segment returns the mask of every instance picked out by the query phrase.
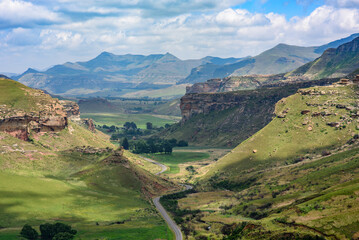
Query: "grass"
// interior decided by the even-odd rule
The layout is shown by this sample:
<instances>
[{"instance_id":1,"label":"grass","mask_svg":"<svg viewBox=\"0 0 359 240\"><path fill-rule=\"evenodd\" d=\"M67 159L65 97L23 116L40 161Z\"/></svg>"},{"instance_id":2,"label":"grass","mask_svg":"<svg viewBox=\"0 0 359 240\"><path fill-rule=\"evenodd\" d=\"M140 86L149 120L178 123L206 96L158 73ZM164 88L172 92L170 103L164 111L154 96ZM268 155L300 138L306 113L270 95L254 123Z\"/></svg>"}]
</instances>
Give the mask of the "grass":
<instances>
[{"instance_id":1,"label":"grass","mask_svg":"<svg viewBox=\"0 0 359 240\"><path fill-rule=\"evenodd\" d=\"M157 98L161 97L163 99L172 99L176 97L180 97L184 95L186 92L186 88L187 84L182 84L178 85L174 85L167 88L154 90L142 90L124 94L122 97L131 98L137 98L144 97Z\"/></svg>"},{"instance_id":2,"label":"grass","mask_svg":"<svg viewBox=\"0 0 359 240\"><path fill-rule=\"evenodd\" d=\"M125 122L135 122L138 128L146 129L146 123L149 122L153 123L153 126L162 127L166 124L172 124L177 122L181 118L177 117L171 117L159 115L143 114L127 114L107 113L86 113L81 116L85 118L92 118L97 124L102 125L107 125L109 126L114 125L118 127L122 127Z\"/></svg>"},{"instance_id":3,"label":"grass","mask_svg":"<svg viewBox=\"0 0 359 240\"><path fill-rule=\"evenodd\" d=\"M140 190L142 186L139 180L134 179L132 170L121 166L101 166L90 160L92 164L86 166L85 170L75 174L64 176L64 172L54 176L33 176L21 175L5 172L0 173L0 219L0 226L7 229L0 232L0 236L4 234L18 234L19 230L15 232L10 228L18 228L27 223L37 226L48 221L63 221L71 224L80 231L78 236L82 239L93 239L98 236L107 237L101 239L117 239L120 235L128 239L148 239L148 236L170 239L172 234L168 232L166 225L149 203L144 198ZM110 226L112 222L125 221L125 224Z\"/></svg>"},{"instance_id":4,"label":"grass","mask_svg":"<svg viewBox=\"0 0 359 240\"><path fill-rule=\"evenodd\" d=\"M350 113L357 110L347 110L336 106L340 104L357 108L357 89L352 86L333 86L331 87L314 87L321 94L307 95L295 94L278 102L275 109L277 116L287 110L285 118L275 118L267 126L245 141L215 163L209 166L209 172L199 182L196 187L197 192L177 201L182 209L202 209L201 213L194 216L188 215L183 217L183 226L190 231L193 238L203 234L213 239L221 239L221 230L224 225L236 222L247 221L259 227L253 227L246 239L278 239L288 233L320 235L328 239L355 239L359 234L359 222L357 216L359 209L359 142L351 143L347 142L359 133L357 127L357 119L350 118ZM327 122L337 122L346 127L337 128L328 126ZM311 114L326 111L333 115L317 116ZM301 110L310 110L310 114L302 114Z\"/></svg>"},{"instance_id":5,"label":"grass","mask_svg":"<svg viewBox=\"0 0 359 240\"><path fill-rule=\"evenodd\" d=\"M348 104L355 101L355 95L352 87L344 87L330 88L322 87L317 89L325 91L339 91L332 96L324 95L305 95L295 94L279 102L276 106L276 113L278 114L288 108L289 110L285 119L276 118L264 128L235 148L232 153L227 155L218 161L210 171L207 176L212 176L217 172L224 172L229 175L233 172L233 177L238 176L238 172L255 167L262 169L274 165L278 162L290 161L306 154L321 154L322 150L338 147L346 143L351 137L352 131L357 132L354 121L345 121L346 128L339 130L326 124L329 122L340 122L342 116L348 116L348 111L344 109L338 109L333 106L326 110L338 114L325 117L311 117L311 113L324 111L312 106L307 106L306 103L312 103L321 104L333 98L335 103ZM300 114L303 109L311 110L310 114L306 115ZM304 125L305 120L309 123ZM311 126L311 130L307 129ZM252 152L256 149L256 153Z\"/></svg>"},{"instance_id":6,"label":"grass","mask_svg":"<svg viewBox=\"0 0 359 240\"><path fill-rule=\"evenodd\" d=\"M12 111L17 110L26 111L24 112L37 111L41 108L36 104L44 105L49 103L53 99L49 96L40 94L40 91L32 89L20 83L10 79L6 79L0 78L0 105L6 105L8 109Z\"/></svg>"},{"instance_id":7,"label":"grass","mask_svg":"<svg viewBox=\"0 0 359 240\"><path fill-rule=\"evenodd\" d=\"M165 172L172 174L179 173L179 166L177 165L192 162L200 161L206 159L210 157L210 154L201 152L174 152L171 154L144 154L144 156L155 160L168 166L169 168L170 169Z\"/></svg>"},{"instance_id":8,"label":"grass","mask_svg":"<svg viewBox=\"0 0 359 240\"><path fill-rule=\"evenodd\" d=\"M173 184L153 175L136 165L136 163L110 151L114 147L109 141L108 136L99 132L94 133L70 121L68 127L59 132L49 132L30 135L31 141L22 141L0 131L0 239L17 239L22 226L27 223L37 227L42 223L60 221L70 224L80 231L76 239L172 239L172 233L168 230L167 226L150 202L151 197L176 188ZM14 81L0 79L0 104L5 104L8 111L39 111L42 104L57 103L48 95L44 95L39 91L28 88ZM74 150L78 146L108 149L103 153L90 154ZM125 223L116 224L121 221Z\"/></svg>"}]
</instances>

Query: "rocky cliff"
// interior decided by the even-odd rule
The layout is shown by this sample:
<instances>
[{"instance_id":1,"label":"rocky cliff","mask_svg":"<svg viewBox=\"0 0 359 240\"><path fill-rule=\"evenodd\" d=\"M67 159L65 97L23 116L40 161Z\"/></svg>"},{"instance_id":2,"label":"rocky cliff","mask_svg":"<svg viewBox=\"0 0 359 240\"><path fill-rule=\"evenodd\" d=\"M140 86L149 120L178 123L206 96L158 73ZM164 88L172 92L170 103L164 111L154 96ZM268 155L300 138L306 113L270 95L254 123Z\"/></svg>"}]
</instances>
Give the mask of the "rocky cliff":
<instances>
[{"instance_id":1,"label":"rocky cliff","mask_svg":"<svg viewBox=\"0 0 359 240\"><path fill-rule=\"evenodd\" d=\"M207 92L211 93L220 92L226 92L242 90L247 89L253 89L258 88L266 84L280 81L285 79L283 74L279 74L275 75L259 75L237 76L228 77L221 79L210 79L205 82L201 83L196 83L186 89L186 93L202 93Z\"/></svg>"},{"instance_id":2,"label":"rocky cliff","mask_svg":"<svg viewBox=\"0 0 359 240\"><path fill-rule=\"evenodd\" d=\"M76 103L69 101L60 101L54 98L40 90L31 89L10 79L0 78L0 131L5 132L13 136L26 141L30 138L31 134L35 135L51 132L58 132L64 129L68 126L68 120L80 121L80 116L79 107Z\"/></svg>"},{"instance_id":3,"label":"rocky cliff","mask_svg":"<svg viewBox=\"0 0 359 240\"><path fill-rule=\"evenodd\" d=\"M269 123L274 116L274 110L276 102L283 98L296 93L299 88L306 88L314 85L330 85L334 80L332 79L326 79L328 80L301 82L297 83L268 85L266 88L262 87L254 90L245 90L228 92L212 93L189 93L182 97L180 105L182 117L182 121L161 134L167 138L174 138L189 141L191 145L220 146L234 146L246 139Z\"/></svg>"}]
</instances>

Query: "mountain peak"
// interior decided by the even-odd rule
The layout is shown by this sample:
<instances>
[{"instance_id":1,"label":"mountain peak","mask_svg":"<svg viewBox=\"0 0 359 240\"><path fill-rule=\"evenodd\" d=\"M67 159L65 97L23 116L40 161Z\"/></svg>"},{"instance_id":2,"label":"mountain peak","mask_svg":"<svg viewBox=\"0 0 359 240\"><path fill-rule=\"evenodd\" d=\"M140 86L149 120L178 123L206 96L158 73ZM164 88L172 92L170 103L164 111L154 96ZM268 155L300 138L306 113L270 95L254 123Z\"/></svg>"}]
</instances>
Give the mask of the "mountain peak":
<instances>
[{"instance_id":1,"label":"mountain peak","mask_svg":"<svg viewBox=\"0 0 359 240\"><path fill-rule=\"evenodd\" d=\"M37 73L40 72L32 68L28 68L23 74L32 73Z\"/></svg>"},{"instance_id":2,"label":"mountain peak","mask_svg":"<svg viewBox=\"0 0 359 240\"><path fill-rule=\"evenodd\" d=\"M163 56L159 61L162 62L175 62L180 61L180 59L168 52L164 55Z\"/></svg>"},{"instance_id":3,"label":"mountain peak","mask_svg":"<svg viewBox=\"0 0 359 240\"><path fill-rule=\"evenodd\" d=\"M102 53L97 56L97 59L99 57L103 57L101 58L106 57L111 57L115 55L111 53L106 51L103 51Z\"/></svg>"}]
</instances>

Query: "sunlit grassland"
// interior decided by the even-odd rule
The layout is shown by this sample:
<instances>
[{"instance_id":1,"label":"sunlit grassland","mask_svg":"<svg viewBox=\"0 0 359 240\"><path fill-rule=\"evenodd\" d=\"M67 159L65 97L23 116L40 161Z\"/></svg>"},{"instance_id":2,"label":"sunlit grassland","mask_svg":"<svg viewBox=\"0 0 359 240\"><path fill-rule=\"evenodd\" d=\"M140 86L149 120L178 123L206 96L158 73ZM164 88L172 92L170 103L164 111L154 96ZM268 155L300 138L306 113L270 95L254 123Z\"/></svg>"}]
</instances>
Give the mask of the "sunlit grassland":
<instances>
[{"instance_id":1,"label":"sunlit grassland","mask_svg":"<svg viewBox=\"0 0 359 240\"><path fill-rule=\"evenodd\" d=\"M151 122L154 126L158 127L162 127L166 124L172 124L177 122L181 119L179 117L169 116L156 115L146 114L132 114L110 113L85 113L80 116L87 118L92 118L97 124L102 125L107 125L109 126L114 125L118 127L122 127L125 122L135 122L138 128L146 129L146 123Z\"/></svg>"},{"instance_id":2,"label":"sunlit grassland","mask_svg":"<svg viewBox=\"0 0 359 240\"><path fill-rule=\"evenodd\" d=\"M168 166L170 168L164 173L168 173L172 174L180 172L179 171L179 166L177 165L192 162L200 161L208 158L211 156L207 153L201 152L172 152L172 154L145 154L143 155L147 157L155 160Z\"/></svg>"}]
</instances>

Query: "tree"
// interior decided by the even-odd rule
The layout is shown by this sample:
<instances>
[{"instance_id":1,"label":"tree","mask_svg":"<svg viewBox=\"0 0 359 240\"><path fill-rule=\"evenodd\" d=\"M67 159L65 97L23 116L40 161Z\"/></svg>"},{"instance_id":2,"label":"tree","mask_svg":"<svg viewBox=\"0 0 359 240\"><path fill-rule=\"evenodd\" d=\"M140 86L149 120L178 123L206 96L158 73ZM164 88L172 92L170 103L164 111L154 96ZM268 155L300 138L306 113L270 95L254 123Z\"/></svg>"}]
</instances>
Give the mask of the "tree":
<instances>
[{"instance_id":1,"label":"tree","mask_svg":"<svg viewBox=\"0 0 359 240\"><path fill-rule=\"evenodd\" d=\"M61 232L57 234L56 234L53 239L54 240L72 240L74 237L74 235L70 233L66 232Z\"/></svg>"},{"instance_id":2,"label":"tree","mask_svg":"<svg viewBox=\"0 0 359 240\"><path fill-rule=\"evenodd\" d=\"M52 240L52 238L56 235L54 225L49 223L44 223L46 224L42 224L40 225L41 239L44 240Z\"/></svg>"},{"instance_id":3,"label":"tree","mask_svg":"<svg viewBox=\"0 0 359 240\"><path fill-rule=\"evenodd\" d=\"M127 138L125 137L122 142L122 147L126 150L130 149L129 148L129 143Z\"/></svg>"},{"instance_id":4,"label":"tree","mask_svg":"<svg viewBox=\"0 0 359 240\"><path fill-rule=\"evenodd\" d=\"M172 147L178 146L177 145L177 140L173 138L169 140L168 140Z\"/></svg>"},{"instance_id":5,"label":"tree","mask_svg":"<svg viewBox=\"0 0 359 240\"><path fill-rule=\"evenodd\" d=\"M146 125L146 129L150 130L153 129L153 124L151 122L147 122Z\"/></svg>"},{"instance_id":6,"label":"tree","mask_svg":"<svg viewBox=\"0 0 359 240\"><path fill-rule=\"evenodd\" d=\"M40 225L41 239L44 240L51 240L55 239L55 236L59 235L57 239L58 240L62 240L73 239L73 236L76 235L77 231L73 229L72 228L72 227L66 224L62 223L56 223L54 224L46 223ZM69 237L69 235L72 235L72 238L65 238L66 236ZM65 234L59 234L61 233L67 233Z\"/></svg>"},{"instance_id":7,"label":"tree","mask_svg":"<svg viewBox=\"0 0 359 240\"><path fill-rule=\"evenodd\" d=\"M180 140L177 145L179 147L184 147L188 146L188 142L183 140Z\"/></svg>"},{"instance_id":8,"label":"tree","mask_svg":"<svg viewBox=\"0 0 359 240\"><path fill-rule=\"evenodd\" d=\"M37 240L39 235L38 232L29 225L27 224L25 224L22 229L20 233L21 237L25 238L29 240Z\"/></svg>"},{"instance_id":9,"label":"tree","mask_svg":"<svg viewBox=\"0 0 359 240\"><path fill-rule=\"evenodd\" d=\"M164 150L165 154L171 154L173 149L172 150L172 145L167 141L165 141L164 146Z\"/></svg>"},{"instance_id":10,"label":"tree","mask_svg":"<svg viewBox=\"0 0 359 240\"><path fill-rule=\"evenodd\" d=\"M137 125L133 122L127 122L123 125L126 130L133 129L133 130L137 129Z\"/></svg>"}]
</instances>

